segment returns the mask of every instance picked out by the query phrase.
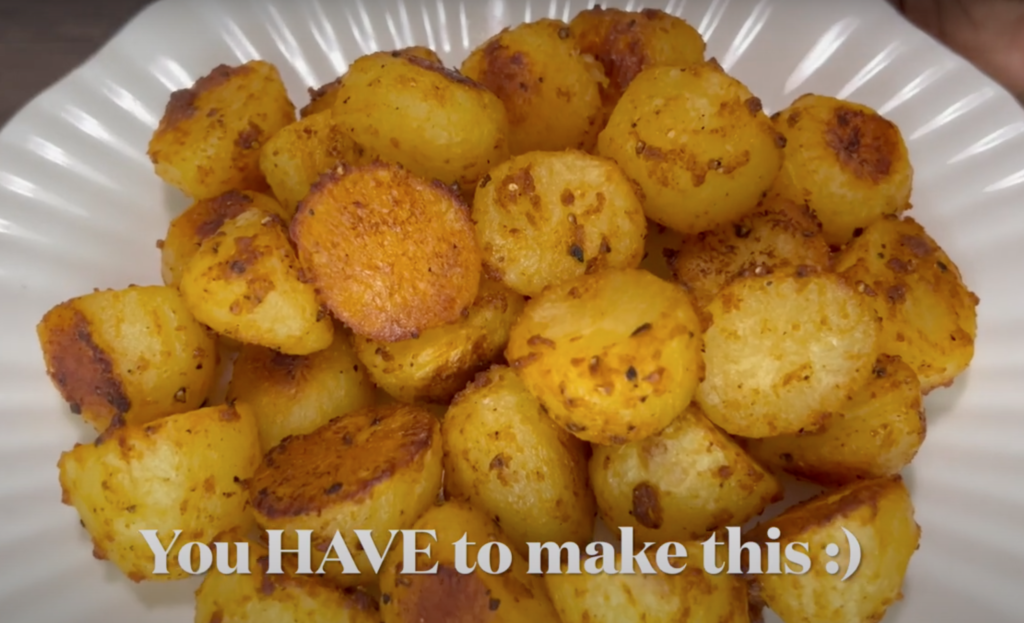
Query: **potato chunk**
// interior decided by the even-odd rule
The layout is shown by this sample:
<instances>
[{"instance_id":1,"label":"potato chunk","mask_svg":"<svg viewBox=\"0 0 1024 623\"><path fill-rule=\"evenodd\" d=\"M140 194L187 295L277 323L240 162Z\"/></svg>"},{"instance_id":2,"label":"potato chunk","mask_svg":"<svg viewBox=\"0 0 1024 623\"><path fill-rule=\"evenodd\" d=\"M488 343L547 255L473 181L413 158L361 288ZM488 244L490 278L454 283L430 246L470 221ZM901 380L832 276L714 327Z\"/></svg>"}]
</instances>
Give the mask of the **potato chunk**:
<instances>
[{"instance_id":1,"label":"potato chunk","mask_svg":"<svg viewBox=\"0 0 1024 623\"><path fill-rule=\"evenodd\" d=\"M506 354L508 361L555 421L581 439L600 444L620 444L649 437L666 427L690 402L702 374L700 322L685 291L640 269L600 271L550 287L527 304L523 314L513 328Z\"/></svg>"},{"instance_id":2,"label":"potato chunk","mask_svg":"<svg viewBox=\"0 0 1024 623\"><path fill-rule=\"evenodd\" d=\"M879 323L865 299L837 275L801 267L768 275L739 278L720 291L706 308L712 323L704 334L706 377L697 392L697 399L711 420L730 434L753 438L816 432L826 425L830 414L841 409L847 397L867 382L878 353Z\"/></svg>"},{"instance_id":3,"label":"potato chunk","mask_svg":"<svg viewBox=\"0 0 1024 623\"><path fill-rule=\"evenodd\" d=\"M231 190L265 190L266 184L259 167L260 148L274 133L295 121L295 108L276 68L265 61L254 60L236 67L219 65L189 88L172 93L163 117L149 144L148 153L158 176L196 200L215 197Z\"/></svg>"},{"instance_id":4,"label":"potato chunk","mask_svg":"<svg viewBox=\"0 0 1024 623\"><path fill-rule=\"evenodd\" d=\"M455 322L425 331L418 338L389 343L362 337L355 337L355 352L375 383L394 397L405 402L428 402L446 405L479 372L501 357L507 344L512 324L522 311L525 302L523 297L494 281L484 278L481 282L479 292L466 317Z\"/></svg>"},{"instance_id":5,"label":"potato chunk","mask_svg":"<svg viewBox=\"0 0 1024 623\"><path fill-rule=\"evenodd\" d=\"M590 56L581 55L570 27L564 22L551 19L540 20L505 29L476 48L462 64L462 72L498 95L508 112L510 153L514 155L535 151L555 151L570 148L589 150L593 148L604 119L600 90L606 82L602 67Z\"/></svg>"},{"instance_id":6,"label":"potato chunk","mask_svg":"<svg viewBox=\"0 0 1024 623\"><path fill-rule=\"evenodd\" d=\"M855 483L795 506L776 518L758 526L746 538L753 541L778 541L783 552L790 543L806 543L811 569L805 574L754 574L753 579L759 586L760 598L787 623L859 623L882 620L888 607L901 598L901 589L909 562L919 543L920 529L914 520L914 510L909 493L899 476ZM860 563L853 575L842 581L851 564L851 548L844 529L853 534L859 543ZM767 539L767 532L772 526L780 530L780 539ZM833 557L826 552L829 544L839 545L838 555ZM828 574L828 564L835 562L839 573ZM762 566L765 559L762 547Z\"/></svg>"},{"instance_id":7,"label":"potato chunk","mask_svg":"<svg viewBox=\"0 0 1024 623\"><path fill-rule=\"evenodd\" d=\"M808 94L799 98L788 108L773 116L774 127L788 140L783 165L771 191L792 201L807 205L821 220L826 241L837 246L849 241L861 230L886 215L897 215L910 208L913 169L899 128L869 107L825 96Z\"/></svg>"},{"instance_id":8,"label":"potato chunk","mask_svg":"<svg viewBox=\"0 0 1024 623\"><path fill-rule=\"evenodd\" d=\"M192 316L178 292L172 288L160 286L132 287L126 289L98 291L66 301L48 311L37 326L37 333L49 376L72 410L99 431L105 430L116 417L130 424L143 424L162 417L199 408L216 381L217 352L215 336Z\"/></svg>"},{"instance_id":9,"label":"potato chunk","mask_svg":"<svg viewBox=\"0 0 1024 623\"><path fill-rule=\"evenodd\" d=\"M587 543L593 534L595 509L594 498L588 486L587 465L588 445L556 425L543 411L539 403L527 390L520 379L508 367L496 366L482 374L457 397L445 415L442 428L445 451L445 499L464 499L494 518L523 555L527 555L527 542Z\"/></svg>"},{"instance_id":10,"label":"potato chunk","mask_svg":"<svg viewBox=\"0 0 1024 623\"><path fill-rule=\"evenodd\" d=\"M254 416L240 403L233 406L212 407L170 416L142 426L125 426L115 422L94 444L80 445L62 454L58 466L64 503L74 507L93 540L95 557L113 562L130 580L176 580L189 576L178 564L178 552L186 542L210 543L218 534L234 528L250 528L252 520L242 482L251 476L260 459L258 432ZM154 555L140 531L154 529L165 548L174 540L167 558L167 574L154 574ZM173 532L182 531L175 541Z\"/></svg>"},{"instance_id":11,"label":"potato chunk","mask_svg":"<svg viewBox=\"0 0 1024 623\"><path fill-rule=\"evenodd\" d=\"M605 268L635 268L643 257L646 222L638 190L614 162L578 151L532 152L516 157L497 167L478 185L473 206L473 220L487 271L523 295L536 297L546 286Z\"/></svg>"},{"instance_id":12,"label":"potato chunk","mask_svg":"<svg viewBox=\"0 0 1024 623\"><path fill-rule=\"evenodd\" d=\"M636 76L621 98L598 142L598 153L616 161L626 174L638 182L646 196L645 210L648 217L682 233L695 234L738 219L754 209L759 200L772 184L781 166L783 142L762 110L761 102L742 83L727 75L714 61L692 65L684 69L676 67L649 67Z\"/></svg>"},{"instance_id":13,"label":"potato chunk","mask_svg":"<svg viewBox=\"0 0 1024 623\"><path fill-rule=\"evenodd\" d=\"M325 175L302 203L291 227L302 264L311 274L321 296L333 314L360 335L383 341L393 342L413 338L429 329L456 321L469 309L478 294L482 262L467 208L447 187L430 183L395 165L376 164L363 167L343 166Z\"/></svg>"},{"instance_id":14,"label":"potato chunk","mask_svg":"<svg viewBox=\"0 0 1024 623\"><path fill-rule=\"evenodd\" d=\"M840 254L836 267L868 300L882 320L881 351L900 357L916 371L925 394L938 387L950 385L969 365L974 355L974 343L977 333L977 306L980 300L963 282L959 269L919 223L913 220L887 217L870 226Z\"/></svg>"},{"instance_id":15,"label":"potato chunk","mask_svg":"<svg viewBox=\"0 0 1024 623\"><path fill-rule=\"evenodd\" d=\"M180 289L186 303L196 318L219 333L240 342L263 346L291 355L306 355L326 348L333 341L334 325L321 308L314 287L301 279L297 258L289 240L286 227L280 218L258 209L250 209L224 223L218 231L204 242L183 272Z\"/></svg>"},{"instance_id":16,"label":"potato chunk","mask_svg":"<svg viewBox=\"0 0 1024 623\"><path fill-rule=\"evenodd\" d=\"M282 542L286 548L295 548L297 530L312 530L313 570L319 569L335 533L339 531L360 570L360 574L345 574L341 564L334 562L322 565L326 576L344 587L364 584L374 580L373 570L366 553L359 546L354 530L371 530L378 552L384 552L389 542L389 530L406 529L434 503L441 488L442 448L439 422L429 411L412 405L395 404L359 410L334 419L310 433L288 437L264 456L249 485L251 499L257 523L265 530L284 530Z\"/></svg>"}]
</instances>

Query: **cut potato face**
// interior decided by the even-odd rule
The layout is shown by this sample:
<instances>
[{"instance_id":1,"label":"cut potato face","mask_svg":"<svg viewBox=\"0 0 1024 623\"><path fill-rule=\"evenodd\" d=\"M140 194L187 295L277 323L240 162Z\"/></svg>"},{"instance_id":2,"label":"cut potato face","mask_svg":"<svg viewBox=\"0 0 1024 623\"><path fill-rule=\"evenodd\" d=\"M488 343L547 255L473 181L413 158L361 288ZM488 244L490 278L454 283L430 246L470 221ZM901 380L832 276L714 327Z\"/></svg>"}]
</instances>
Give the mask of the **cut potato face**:
<instances>
[{"instance_id":1,"label":"cut potato face","mask_svg":"<svg viewBox=\"0 0 1024 623\"><path fill-rule=\"evenodd\" d=\"M665 282L642 270L605 270L552 286L530 301L512 330L505 356L525 384L555 421L579 438L599 444L620 444L650 436L663 429L689 404L702 373L700 322L688 296L679 286Z\"/></svg>"},{"instance_id":2,"label":"cut potato face","mask_svg":"<svg viewBox=\"0 0 1024 623\"><path fill-rule=\"evenodd\" d=\"M473 208L473 217L486 271L523 295L536 296L547 286L606 268L635 268L642 259L646 226L639 190L612 161L576 151L532 152L514 158L492 170L477 187Z\"/></svg>"},{"instance_id":3,"label":"cut potato face","mask_svg":"<svg viewBox=\"0 0 1024 623\"><path fill-rule=\"evenodd\" d=\"M215 336L192 316L178 292L172 288L159 286L131 287L126 289L97 291L65 302L48 311L36 328L49 377L72 410L101 433L116 419L131 424L143 424L162 417L195 409L201 405L215 382L217 371L217 352Z\"/></svg>"}]
</instances>

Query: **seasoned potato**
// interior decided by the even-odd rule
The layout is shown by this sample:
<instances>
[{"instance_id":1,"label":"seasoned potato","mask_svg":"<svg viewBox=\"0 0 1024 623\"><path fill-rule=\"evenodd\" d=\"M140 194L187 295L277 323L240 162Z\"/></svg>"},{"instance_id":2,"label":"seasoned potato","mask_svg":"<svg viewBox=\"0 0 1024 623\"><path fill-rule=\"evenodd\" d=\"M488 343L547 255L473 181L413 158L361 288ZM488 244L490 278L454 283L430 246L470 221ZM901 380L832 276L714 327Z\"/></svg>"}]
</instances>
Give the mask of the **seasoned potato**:
<instances>
[{"instance_id":1,"label":"seasoned potato","mask_svg":"<svg viewBox=\"0 0 1024 623\"><path fill-rule=\"evenodd\" d=\"M593 534L595 510L594 497L588 486L587 467L588 445L559 427L550 419L513 371L503 366L496 366L482 374L457 397L445 415L442 426L445 455L445 499L464 499L483 511L497 522L523 555L527 555L527 542L587 543Z\"/></svg>"},{"instance_id":2,"label":"seasoned potato","mask_svg":"<svg viewBox=\"0 0 1024 623\"><path fill-rule=\"evenodd\" d=\"M729 434L753 438L816 432L827 424L830 414L841 409L848 395L863 386L870 377L873 364L878 354L879 324L867 301L837 275L800 267L768 275L738 278L720 291L706 308L712 323L704 334L706 377L697 392L697 399L710 419Z\"/></svg>"},{"instance_id":3,"label":"seasoned potato","mask_svg":"<svg viewBox=\"0 0 1024 623\"><path fill-rule=\"evenodd\" d=\"M371 530L378 551L383 553L389 542L389 530L407 529L436 499L441 487L443 451L438 420L428 410L412 405L395 404L359 410L334 419L311 433L288 437L264 456L249 485L251 499L257 523L265 530L284 530L282 542L287 549L296 547L296 530L312 530L314 572L319 569L335 533L339 530L361 573L344 575L342 565L336 562L323 564L324 575L344 587L364 584L373 580L373 571L366 553L359 545L354 530Z\"/></svg>"},{"instance_id":4,"label":"seasoned potato","mask_svg":"<svg viewBox=\"0 0 1024 623\"><path fill-rule=\"evenodd\" d=\"M765 275L779 268L804 266L826 271L830 266L831 259L829 246L822 237L820 224L807 208L776 197L762 202L755 212L733 223L721 225L713 230L684 237L679 252L672 256L671 265L675 279L692 293L700 307L705 307L723 286L736 277L742 275Z\"/></svg>"},{"instance_id":5,"label":"seasoned potato","mask_svg":"<svg viewBox=\"0 0 1024 623\"><path fill-rule=\"evenodd\" d=\"M759 586L760 597L785 623L859 623L882 620L888 607L901 598L901 588L909 562L919 543L920 529L914 520L914 508L908 491L900 478L896 476L858 482L822 495L788 510L778 517L755 528L745 539L759 542L777 541L784 552L790 543L806 543L810 567L806 574L754 574L753 579ZM860 563L854 574L842 581L851 564L851 548L844 529L853 534L859 543ZM780 539L769 539L766 533L773 527L780 531ZM829 556L827 550L830 543L839 546L838 556ZM838 564L838 573L830 575L827 566L833 562Z\"/></svg>"},{"instance_id":6,"label":"seasoned potato","mask_svg":"<svg viewBox=\"0 0 1024 623\"><path fill-rule=\"evenodd\" d=\"M581 439L600 444L620 444L649 437L666 427L690 402L702 374L700 322L684 290L638 269L602 271L553 286L529 302L512 330L506 354L508 361L555 421Z\"/></svg>"},{"instance_id":7,"label":"seasoned potato","mask_svg":"<svg viewBox=\"0 0 1024 623\"><path fill-rule=\"evenodd\" d=\"M712 424L695 404L691 405L660 434L617 447L595 446L590 462L590 478L602 518L609 527L633 527L638 540L659 542L701 539L721 528L743 524L760 514L770 504L782 499L782 488L777 480L742 450L736 442Z\"/></svg>"},{"instance_id":8,"label":"seasoned potato","mask_svg":"<svg viewBox=\"0 0 1024 623\"><path fill-rule=\"evenodd\" d=\"M683 235L656 222L648 220L644 255L639 267L666 281L674 281L673 271L670 264L682 248Z\"/></svg>"},{"instance_id":9,"label":"seasoned potato","mask_svg":"<svg viewBox=\"0 0 1024 623\"><path fill-rule=\"evenodd\" d=\"M726 74L716 62L694 64L684 69L673 67L649 67L636 76L619 101L598 141L598 153L616 161L626 174L638 182L646 196L645 210L648 217L682 233L695 234L738 219L754 209L758 201L771 185L781 166L783 141L763 111L761 103L743 84Z\"/></svg>"},{"instance_id":10,"label":"seasoned potato","mask_svg":"<svg viewBox=\"0 0 1024 623\"><path fill-rule=\"evenodd\" d=\"M493 167L508 158L509 127L506 112L500 100L484 87L439 63L415 54L379 52L358 59L350 67L338 88L333 112L337 121L354 139L371 153L385 161L401 164L416 175L469 189Z\"/></svg>"},{"instance_id":11,"label":"seasoned potato","mask_svg":"<svg viewBox=\"0 0 1024 623\"><path fill-rule=\"evenodd\" d=\"M226 221L217 232L204 241L183 272L180 287L184 300L196 318L219 333L241 342L272 348L286 354L305 355L327 348L333 340L334 326L321 307L313 287L302 279L286 227L279 217L259 209L249 209L238 216Z\"/></svg>"},{"instance_id":12,"label":"seasoned potato","mask_svg":"<svg viewBox=\"0 0 1024 623\"><path fill-rule=\"evenodd\" d=\"M166 285L178 287L185 268L198 251L204 241L216 233L226 221L239 215L250 208L256 208L285 219L290 219L290 213L273 198L263 194L250 191L229 191L221 195L194 203L172 221L164 240L157 242L161 252L161 267L163 280Z\"/></svg>"},{"instance_id":13,"label":"seasoned potato","mask_svg":"<svg viewBox=\"0 0 1024 623\"><path fill-rule=\"evenodd\" d=\"M430 548L430 554L417 554L415 569L423 571L437 565L436 574L403 574L403 535L398 535L381 571L380 582L383 623L419 623L425 621L445 622L536 623L558 621L557 616L540 576L527 573L528 565L496 523L468 504L457 502L448 502L430 509L414 523L412 530L435 530L436 542L425 534L416 534L417 548ZM512 550L511 568L507 573L491 575L477 568L467 575L456 571L454 544L464 536L468 539L467 564L475 565L482 545L489 543L503 543ZM491 563L495 569L498 563L497 552L492 548Z\"/></svg>"},{"instance_id":14,"label":"seasoned potato","mask_svg":"<svg viewBox=\"0 0 1024 623\"><path fill-rule=\"evenodd\" d=\"M958 375L968 367L973 357L977 326L978 297L966 287L956 265L915 220L886 217L870 226L841 253L836 268L862 293L882 319L882 351L900 357L916 371L925 394L938 387L950 385Z\"/></svg>"},{"instance_id":15,"label":"seasoned potato","mask_svg":"<svg viewBox=\"0 0 1024 623\"><path fill-rule=\"evenodd\" d=\"M178 414L141 426L125 426L118 420L93 444L79 445L62 455L58 464L63 503L74 506L93 541L95 557L113 562L130 580L175 580L189 576L178 564L178 552L186 542L210 543L222 531L252 526L242 482L251 476L260 459L258 432L254 416L243 405L211 407ZM155 530L162 544L170 549L167 559L167 574L154 574L154 555L140 530ZM175 541L173 532L182 531Z\"/></svg>"},{"instance_id":16,"label":"seasoned potato","mask_svg":"<svg viewBox=\"0 0 1024 623\"><path fill-rule=\"evenodd\" d=\"M232 190L263 190L267 186L259 167L260 148L275 132L295 121L295 108L276 68L265 61L254 60L236 67L220 65L189 88L172 93L163 117L149 144L148 153L158 176L194 199L212 198Z\"/></svg>"},{"instance_id":17,"label":"seasoned potato","mask_svg":"<svg viewBox=\"0 0 1024 623\"><path fill-rule=\"evenodd\" d=\"M899 127L866 106L821 95L806 95L799 98L788 108L773 116L775 128L788 140L783 165L771 191L795 202L807 205L821 220L826 241L833 245L844 245L860 231L885 215L899 214L909 208L913 170Z\"/></svg>"},{"instance_id":18,"label":"seasoned potato","mask_svg":"<svg viewBox=\"0 0 1024 623\"><path fill-rule=\"evenodd\" d=\"M646 222L638 190L614 162L578 151L534 152L515 157L492 170L477 187L473 207L473 217L486 271L523 295L536 296L547 286L606 268L635 268L643 257Z\"/></svg>"},{"instance_id":19,"label":"seasoned potato","mask_svg":"<svg viewBox=\"0 0 1024 623\"><path fill-rule=\"evenodd\" d=\"M591 56L581 55L571 29L565 22L551 19L540 20L505 29L476 48L462 64L462 73L485 86L499 97L508 113L510 153L516 155L536 150L553 151L569 148L592 150L604 119L600 90L607 82L602 67Z\"/></svg>"},{"instance_id":20,"label":"seasoned potato","mask_svg":"<svg viewBox=\"0 0 1024 623\"><path fill-rule=\"evenodd\" d=\"M353 411L374 405L376 401L376 389L357 358L346 330L337 327L333 343L328 348L306 356L286 355L264 347L245 344L235 362L227 396L229 402L238 400L251 405L259 427L262 447L266 452L287 436L310 433L332 419Z\"/></svg>"},{"instance_id":21,"label":"seasoned potato","mask_svg":"<svg viewBox=\"0 0 1024 623\"><path fill-rule=\"evenodd\" d=\"M99 431L104 431L116 417L130 424L143 424L162 417L195 409L201 405L216 380L217 354L215 336L194 319L177 291L165 286L132 287L126 289L96 291L59 304L46 313L36 328L49 377L71 409Z\"/></svg>"},{"instance_id":22,"label":"seasoned potato","mask_svg":"<svg viewBox=\"0 0 1024 623\"><path fill-rule=\"evenodd\" d=\"M446 404L478 373L502 356L513 323L523 309L524 298L500 284L484 277L481 282L479 292L466 317L455 322L425 331L418 338L389 343L362 337L355 338L356 353L375 383L391 395L405 402L427 402Z\"/></svg>"},{"instance_id":23,"label":"seasoned potato","mask_svg":"<svg viewBox=\"0 0 1024 623\"><path fill-rule=\"evenodd\" d=\"M418 177L397 166L377 163L363 167L342 166L325 175L302 203L290 228L304 268L309 272L324 301L333 314L360 335L389 342L413 338L428 330L460 319L478 295L482 261L467 208L449 189Z\"/></svg>"}]
</instances>

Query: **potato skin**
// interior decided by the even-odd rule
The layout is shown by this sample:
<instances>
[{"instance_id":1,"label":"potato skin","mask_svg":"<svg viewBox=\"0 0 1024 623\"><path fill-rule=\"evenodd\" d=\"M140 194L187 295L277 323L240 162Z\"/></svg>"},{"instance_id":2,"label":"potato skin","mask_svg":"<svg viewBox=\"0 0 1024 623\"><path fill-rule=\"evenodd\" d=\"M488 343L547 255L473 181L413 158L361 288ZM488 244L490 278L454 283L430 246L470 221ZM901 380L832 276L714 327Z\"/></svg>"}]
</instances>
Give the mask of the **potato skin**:
<instances>
[{"instance_id":1,"label":"potato skin","mask_svg":"<svg viewBox=\"0 0 1024 623\"><path fill-rule=\"evenodd\" d=\"M363 167L342 166L325 175L302 202L290 227L303 266L310 274L327 308L357 334L381 341L393 342L413 338L425 331L460 319L478 295L482 261L467 208L456 195L440 184L428 182L395 165L377 163Z\"/></svg>"},{"instance_id":2,"label":"potato skin","mask_svg":"<svg viewBox=\"0 0 1024 623\"><path fill-rule=\"evenodd\" d=\"M142 426L113 425L92 444L78 446L62 455L58 464L63 503L75 507L93 540L95 557L112 561L130 580L173 580L189 577L176 560L182 544L194 541L209 543L223 531L252 526L247 499L241 483L252 475L260 459L258 432L252 413L241 403L232 406L211 407L174 415ZM162 543L167 546L175 530L183 531L168 555L167 575L153 574L154 556L139 530L157 530Z\"/></svg>"},{"instance_id":3,"label":"potato skin","mask_svg":"<svg viewBox=\"0 0 1024 623\"><path fill-rule=\"evenodd\" d=\"M417 547L430 546L430 554L419 554L416 560L416 570L430 569L436 562L437 574L400 574L404 535L398 535L380 573L381 611L383 623L473 623L485 621L489 623L526 623L553 622L559 620L540 576L527 574L528 563L517 551L498 525L480 511L465 503L449 501L429 509L411 527L415 530L434 530L437 537L436 543L427 535L417 534ZM459 574L455 567L454 543L465 535L471 544L467 548L467 562L474 565L481 545L491 542L502 542L512 550L512 568L504 574L490 575L478 569L469 574ZM497 556L491 556L496 565Z\"/></svg>"},{"instance_id":4,"label":"potato skin","mask_svg":"<svg viewBox=\"0 0 1024 623\"><path fill-rule=\"evenodd\" d=\"M231 190L263 190L267 186L259 167L260 147L279 130L295 121L295 108L289 99L279 73L273 65L264 61L255 60L236 67L219 65L189 88L172 93L163 117L149 144L148 154L159 177L195 200L218 196Z\"/></svg>"},{"instance_id":5,"label":"potato skin","mask_svg":"<svg viewBox=\"0 0 1024 623\"><path fill-rule=\"evenodd\" d=\"M466 316L453 323L427 330L415 339L389 343L362 337L354 338L355 352L376 385L403 402L427 402L446 405L479 372L501 357L508 341L511 326L524 307L525 299L497 282L483 278L477 297Z\"/></svg>"},{"instance_id":6,"label":"potato skin","mask_svg":"<svg viewBox=\"0 0 1024 623\"><path fill-rule=\"evenodd\" d=\"M477 187L473 205L473 217L486 271L523 295L536 296L547 286L606 268L635 268L642 259L646 226L639 190L612 161L577 151L531 152L516 157L494 168Z\"/></svg>"},{"instance_id":7,"label":"potato skin","mask_svg":"<svg viewBox=\"0 0 1024 623\"><path fill-rule=\"evenodd\" d=\"M576 436L593 443L614 445L642 439L663 429L689 404L702 373L700 322L685 291L638 269L603 271L558 284L529 301L512 331L505 356L532 394L536 396L554 420Z\"/></svg>"},{"instance_id":8,"label":"potato skin","mask_svg":"<svg viewBox=\"0 0 1024 623\"><path fill-rule=\"evenodd\" d=\"M858 623L882 620L888 607L901 598L901 588L909 562L918 546L921 530L914 520L914 510L909 492L899 476L854 483L819 496L788 510L778 517L755 528L744 540L765 542L767 529L775 526L782 532L779 541L783 552L791 542L805 542L812 566L807 574L761 574L753 576L763 601L787 623L816 623L820 621L839 623ZM843 574L848 570L850 550L843 528L855 535L860 544L862 558L856 573L845 581L840 581L841 575L829 575L826 570L827 563L834 560ZM834 558L825 554L828 543L840 544L840 554Z\"/></svg>"},{"instance_id":9,"label":"potato skin","mask_svg":"<svg viewBox=\"0 0 1024 623\"><path fill-rule=\"evenodd\" d=\"M514 372L505 366L496 366L478 375L474 382L457 396L445 415L442 426L445 454L445 499L463 499L495 520L523 555L528 555L527 542L588 543L593 535L595 510L594 497L588 486L587 465L588 445L554 424Z\"/></svg>"},{"instance_id":10,"label":"potato skin","mask_svg":"<svg viewBox=\"0 0 1024 623\"><path fill-rule=\"evenodd\" d=\"M735 220L752 211L761 197L771 186L781 166L783 141L762 109L761 102L743 84L726 74L716 62L705 62L687 68L651 66L636 76L624 93L598 140L598 153L616 161L627 175L638 182L646 196L645 211L649 218L685 234L695 234Z\"/></svg>"},{"instance_id":11,"label":"potato skin","mask_svg":"<svg viewBox=\"0 0 1024 623\"><path fill-rule=\"evenodd\" d=\"M559 20L543 19L505 29L476 48L463 63L461 69L464 74L482 84L499 97L508 113L510 154L516 155L534 151L555 151L570 148L589 150L593 149L604 118L600 90L606 80L601 65L589 56L581 55L569 25Z\"/></svg>"},{"instance_id":12,"label":"potato skin","mask_svg":"<svg viewBox=\"0 0 1024 623\"><path fill-rule=\"evenodd\" d=\"M775 128L786 138L787 144L782 167L771 191L797 203L806 204L821 220L826 241L835 246L847 243L861 230L886 215L898 215L910 207L913 173L906 145L897 126L866 106L825 96L808 94L797 99L790 106L772 117Z\"/></svg>"},{"instance_id":13,"label":"potato skin","mask_svg":"<svg viewBox=\"0 0 1024 623\"><path fill-rule=\"evenodd\" d=\"M214 334L195 320L176 289L160 286L132 286L126 289L96 291L59 304L47 312L37 326L37 333L49 377L71 409L101 433L116 417L130 424L144 424L162 417L195 409L201 405L216 380L217 350Z\"/></svg>"}]
</instances>

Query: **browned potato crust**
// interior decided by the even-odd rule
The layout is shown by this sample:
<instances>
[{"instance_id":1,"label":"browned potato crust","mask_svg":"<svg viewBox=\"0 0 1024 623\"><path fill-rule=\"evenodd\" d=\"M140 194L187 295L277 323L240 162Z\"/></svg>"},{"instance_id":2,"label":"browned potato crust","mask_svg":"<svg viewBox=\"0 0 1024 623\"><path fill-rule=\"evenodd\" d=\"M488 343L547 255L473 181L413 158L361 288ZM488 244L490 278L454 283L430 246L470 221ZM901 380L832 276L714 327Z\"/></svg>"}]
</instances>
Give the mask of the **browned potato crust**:
<instances>
[{"instance_id":1,"label":"browned potato crust","mask_svg":"<svg viewBox=\"0 0 1024 623\"><path fill-rule=\"evenodd\" d=\"M359 335L390 342L413 338L428 330L460 319L478 295L481 272L481 259L468 209L448 188L415 176L398 166L378 164L361 167L342 166L325 175L301 204L290 228L302 262L328 308Z\"/></svg>"},{"instance_id":2,"label":"browned potato crust","mask_svg":"<svg viewBox=\"0 0 1024 623\"><path fill-rule=\"evenodd\" d=\"M601 65L589 56L581 55L570 27L564 22L551 19L540 20L505 29L476 48L462 64L462 73L486 86L500 98L508 112L510 154L515 155L533 151L553 151L570 148L589 150L593 148L604 117L599 89L607 82Z\"/></svg>"},{"instance_id":3,"label":"browned potato crust","mask_svg":"<svg viewBox=\"0 0 1024 623\"><path fill-rule=\"evenodd\" d=\"M193 318L176 289L162 286L132 287L126 289L97 291L62 303L46 313L36 328L49 377L72 410L99 431L105 430L116 417L130 424L143 424L162 417L195 409L201 405L216 380L217 354L215 336Z\"/></svg>"},{"instance_id":4,"label":"browned potato crust","mask_svg":"<svg viewBox=\"0 0 1024 623\"><path fill-rule=\"evenodd\" d=\"M232 190L263 190L267 186L259 167L260 147L280 129L295 121L295 111L277 69L269 62L255 60L236 67L220 65L196 82L193 87L172 93L163 117L149 144L148 153L158 176L196 200L218 196Z\"/></svg>"}]
</instances>

